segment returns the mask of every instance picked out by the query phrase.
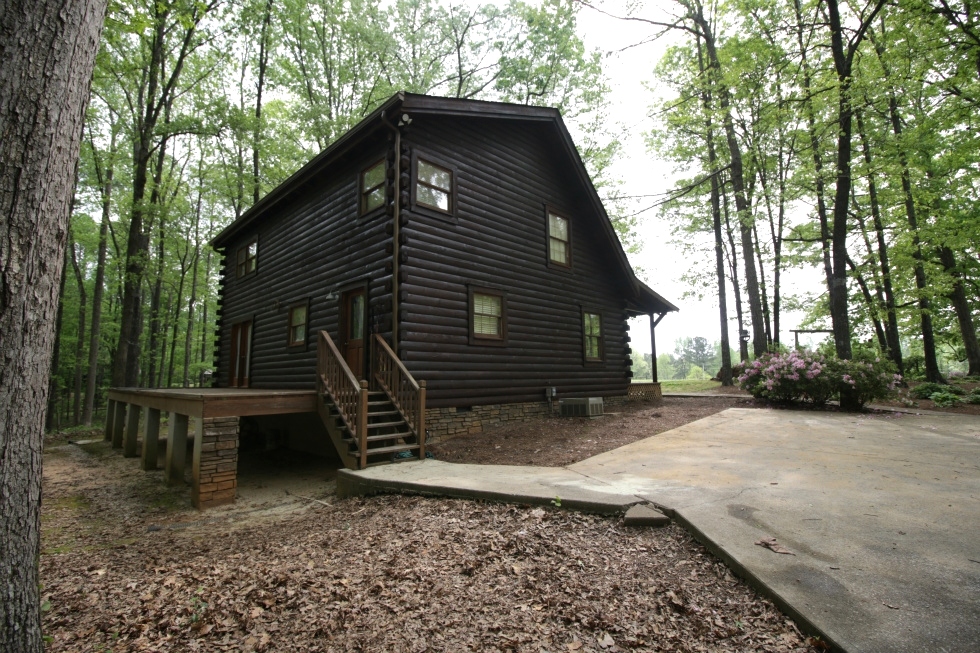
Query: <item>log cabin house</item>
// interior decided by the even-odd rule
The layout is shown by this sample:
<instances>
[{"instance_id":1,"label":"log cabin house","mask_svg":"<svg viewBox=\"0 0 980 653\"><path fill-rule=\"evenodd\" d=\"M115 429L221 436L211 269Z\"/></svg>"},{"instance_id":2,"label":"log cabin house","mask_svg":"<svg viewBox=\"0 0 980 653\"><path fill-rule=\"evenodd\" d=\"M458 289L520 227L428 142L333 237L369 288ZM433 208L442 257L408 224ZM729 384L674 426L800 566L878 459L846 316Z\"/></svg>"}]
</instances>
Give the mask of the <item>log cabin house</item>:
<instances>
[{"instance_id":1,"label":"log cabin house","mask_svg":"<svg viewBox=\"0 0 980 653\"><path fill-rule=\"evenodd\" d=\"M481 423L546 414L558 399L603 397L607 403L625 399L632 383L627 318L649 314L651 327L675 307L637 279L557 109L398 93L225 228L211 243L224 257L213 384L237 397L244 389L274 392L281 398L316 387L316 414L298 403L275 418L238 405L238 415L249 415L258 429L286 429L291 449L332 441L344 464L355 469L405 451L424 458L426 433L448 435L480 428ZM116 394L120 406L136 399Z\"/></svg>"}]
</instances>

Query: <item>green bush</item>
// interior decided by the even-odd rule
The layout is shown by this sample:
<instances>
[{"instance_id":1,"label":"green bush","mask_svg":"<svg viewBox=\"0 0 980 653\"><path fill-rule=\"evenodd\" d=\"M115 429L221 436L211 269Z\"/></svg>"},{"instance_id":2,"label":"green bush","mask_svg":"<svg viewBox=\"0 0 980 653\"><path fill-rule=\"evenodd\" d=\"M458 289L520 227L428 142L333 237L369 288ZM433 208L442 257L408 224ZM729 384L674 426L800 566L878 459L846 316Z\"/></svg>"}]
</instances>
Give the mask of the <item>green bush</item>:
<instances>
[{"instance_id":1,"label":"green bush","mask_svg":"<svg viewBox=\"0 0 980 653\"><path fill-rule=\"evenodd\" d=\"M925 382L917 385L909 391L913 397L920 399L930 399L932 394L941 393L947 393L961 396L966 394L965 390L955 385L949 385L930 382Z\"/></svg>"},{"instance_id":2,"label":"green bush","mask_svg":"<svg viewBox=\"0 0 980 653\"><path fill-rule=\"evenodd\" d=\"M965 401L970 404L980 405L980 392L975 391L966 396Z\"/></svg>"},{"instance_id":3,"label":"green bush","mask_svg":"<svg viewBox=\"0 0 980 653\"><path fill-rule=\"evenodd\" d=\"M938 407L950 407L964 402L964 400L956 394L946 391L939 391L941 392L936 392L929 396L929 399Z\"/></svg>"}]
</instances>

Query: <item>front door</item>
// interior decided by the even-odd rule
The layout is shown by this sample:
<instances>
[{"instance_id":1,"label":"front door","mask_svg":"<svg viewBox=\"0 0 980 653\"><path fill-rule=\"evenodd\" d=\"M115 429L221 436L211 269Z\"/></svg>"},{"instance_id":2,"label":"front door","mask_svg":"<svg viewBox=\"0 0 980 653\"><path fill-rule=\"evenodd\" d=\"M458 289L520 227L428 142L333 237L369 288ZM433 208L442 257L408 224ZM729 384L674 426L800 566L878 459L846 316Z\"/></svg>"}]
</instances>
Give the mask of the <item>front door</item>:
<instances>
[{"instance_id":1,"label":"front door","mask_svg":"<svg viewBox=\"0 0 980 653\"><path fill-rule=\"evenodd\" d=\"M342 302L343 310L342 321L343 355L350 369L359 380L365 377L365 354L366 293L364 288L344 292Z\"/></svg>"},{"instance_id":2,"label":"front door","mask_svg":"<svg viewBox=\"0 0 980 653\"><path fill-rule=\"evenodd\" d=\"M231 358L229 385L233 387L240 387L247 388L249 384L250 349L252 330L252 320L237 323L232 326Z\"/></svg>"}]
</instances>

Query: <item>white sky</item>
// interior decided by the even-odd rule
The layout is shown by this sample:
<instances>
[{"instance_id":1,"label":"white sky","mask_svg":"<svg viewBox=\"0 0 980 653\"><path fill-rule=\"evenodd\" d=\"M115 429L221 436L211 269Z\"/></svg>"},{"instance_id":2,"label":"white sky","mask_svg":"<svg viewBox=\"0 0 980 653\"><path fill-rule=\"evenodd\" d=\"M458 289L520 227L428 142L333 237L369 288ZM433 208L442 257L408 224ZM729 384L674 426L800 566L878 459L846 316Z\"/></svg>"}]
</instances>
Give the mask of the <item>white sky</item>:
<instances>
[{"instance_id":1,"label":"white sky","mask_svg":"<svg viewBox=\"0 0 980 653\"><path fill-rule=\"evenodd\" d=\"M659 160L646 150L644 135L654 124L648 115L656 89L651 90L654 67L670 43L670 36L636 46L655 33L656 28L648 24L618 20L588 7L582 7L577 25L588 47L611 53L605 60L604 68L612 86L610 106L611 118L623 127L623 155L613 168L612 176L622 179L622 195L657 195L672 190L677 172L670 163ZM690 288L681 278L688 266L684 254L670 243L670 225L654 209L641 214L638 232L643 246L639 255L631 257L635 266L642 269L641 277L656 291L680 308L680 312L668 314L657 327L658 353L672 352L675 340L684 337L702 336L713 342L720 339L719 315L716 298L710 295L703 300L682 297ZM783 274L783 295L797 287L812 290L819 281L818 272L793 270ZM640 318L631 325L631 344L634 349L645 353L650 352L648 319ZM780 318L783 343L793 343L789 329L797 328L802 315L784 312ZM625 15L628 2L621 0L600 0L603 10L615 15ZM729 334L733 348L737 348L737 324L735 320L735 305L729 288ZM666 20L667 13L654 2L636 14L656 20ZM637 200L637 210L656 202L656 196Z\"/></svg>"}]
</instances>

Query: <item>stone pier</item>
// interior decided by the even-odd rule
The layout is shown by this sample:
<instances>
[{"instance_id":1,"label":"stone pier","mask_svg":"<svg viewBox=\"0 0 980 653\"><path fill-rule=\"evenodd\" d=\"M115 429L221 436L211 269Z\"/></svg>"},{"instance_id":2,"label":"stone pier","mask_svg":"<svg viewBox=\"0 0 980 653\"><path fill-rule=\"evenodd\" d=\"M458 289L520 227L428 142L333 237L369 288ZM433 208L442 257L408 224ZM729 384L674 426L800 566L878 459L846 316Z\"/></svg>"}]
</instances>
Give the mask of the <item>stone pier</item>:
<instances>
[{"instance_id":1,"label":"stone pier","mask_svg":"<svg viewBox=\"0 0 980 653\"><path fill-rule=\"evenodd\" d=\"M194 506L199 509L203 509L234 502L237 490L237 477L239 434L239 417L215 417L203 419L203 430L194 441L192 500Z\"/></svg>"}]
</instances>

